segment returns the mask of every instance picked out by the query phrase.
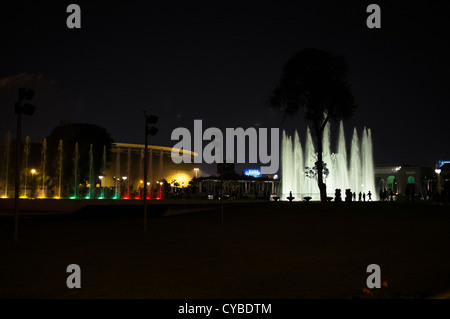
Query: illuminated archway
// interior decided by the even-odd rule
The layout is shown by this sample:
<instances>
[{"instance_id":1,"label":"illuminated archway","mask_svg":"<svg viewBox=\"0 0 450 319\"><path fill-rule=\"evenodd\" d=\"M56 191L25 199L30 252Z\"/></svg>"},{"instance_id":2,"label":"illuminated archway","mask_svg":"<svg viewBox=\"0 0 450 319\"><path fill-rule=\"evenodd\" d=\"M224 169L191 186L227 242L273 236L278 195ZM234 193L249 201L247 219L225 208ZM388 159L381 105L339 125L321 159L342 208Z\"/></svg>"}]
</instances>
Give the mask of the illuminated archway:
<instances>
[{"instance_id":1,"label":"illuminated archway","mask_svg":"<svg viewBox=\"0 0 450 319\"><path fill-rule=\"evenodd\" d=\"M397 192L397 188L395 176L392 175L388 177L386 182L387 190L391 190L395 193Z\"/></svg>"},{"instance_id":2,"label":"illuminated archway","mask_svg":"<svg viewBox=\"0 0 450 319\"><path fill-rule=\"evenodd\" d=\"M415 184L415 180L413 176L409 176L407 180L407 184Z\"/></svg>"}]
</instances>

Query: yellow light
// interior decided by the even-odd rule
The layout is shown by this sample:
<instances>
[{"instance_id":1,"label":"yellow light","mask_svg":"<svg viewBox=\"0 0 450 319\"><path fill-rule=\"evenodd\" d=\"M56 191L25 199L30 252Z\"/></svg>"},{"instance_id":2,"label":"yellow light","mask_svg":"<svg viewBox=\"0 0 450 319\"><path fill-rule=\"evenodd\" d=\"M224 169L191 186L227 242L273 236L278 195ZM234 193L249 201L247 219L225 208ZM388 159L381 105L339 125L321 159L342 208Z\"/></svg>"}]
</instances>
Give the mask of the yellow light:
<instances>
[{"instance_id":1,"label":"yellow light","mask_svg":"<svg viewBox=\"0 0 450 319\"><path fill-rule=\"evenodd\" d=\"M31 169L31 173L34 174L36 173L36 170L35 169Z\"/></svg>"}]
</instances>

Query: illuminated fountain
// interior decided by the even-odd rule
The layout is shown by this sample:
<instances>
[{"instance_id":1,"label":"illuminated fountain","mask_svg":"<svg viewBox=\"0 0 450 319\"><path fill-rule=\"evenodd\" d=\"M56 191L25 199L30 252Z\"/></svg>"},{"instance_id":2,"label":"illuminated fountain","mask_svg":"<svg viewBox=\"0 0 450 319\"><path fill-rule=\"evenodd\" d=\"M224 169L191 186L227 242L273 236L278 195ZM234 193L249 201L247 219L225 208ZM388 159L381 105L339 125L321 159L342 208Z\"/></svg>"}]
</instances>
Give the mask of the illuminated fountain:
<instances>
[{"instance_id":1,"label":"illuminated fountain","mask_svg":"<svg viewBox=\"0 0 450 319\"><path fill-rule=\"evenodd\" d=\"M336 150L336 154L331 152L330 126L329 122L326 126L323 133L323 161L329 171L328 176L324 176L324 181L327 186L327 197L335 197L335 189L341 189L342 199L345 197L345 190L349 189L357 194L371 192L372 194L372 199L377 200L376 190L375 192L374 170L371 130L364 128L360 140L355 127L351 144L350 161L348 160L345 140L343 123L341 121L339 129L339 133ZM320 193L318 187L316 178L312 178L305 174L305 167L314 168L317 157L309 128L307 128L305 146L304 151L298 134L296 131L293 139L283 131L281 152L282 156L281 162L282 168L282 198L286 199L289 195L291 191L296 200L301 200L306 197L310 197L314 200L320 199Z\"/></svg>"},{"instance_id":2,"label":"illuminated fountain","mask_svg":"<svg viewBox=\"0 0 450 319\"><path fill-rule=\"evenodd\" d=\"M30 146L30 141L29 136L26 136L24 147L24 167L25 167L23 179L24 179L24 189L22 197L25 198L27 198L27 186L28 168L28 161Z\"/></svg>"},{"instance_id":3,"label":"illuminated fountain","mask_svg":"<svg viewBox=\"0 0 450 319\"><path fill-rule=\"evenodd\" d=\"M46 174L46 170L47 150L47 143L46 139L44 139L42 144L41 155L41 169L42 183L42 187L41 198L45 198L46 196L45 190Z\"/></svg>"},{"instance_id":4,"label":"illuminated fountain","mask_svg":"<svg viewBox=\"0 0 450 319\"><path fill-rule=\"evenodd\" d=\"M99 198L99 199L103 199L105 198L105 194L103 184L103 178L105 177L106 167L106 145L103 146L102 165L101 174L99 177L100 180L101 194Z\"/></svg>"},{"instance_id":5,"label":"illuminated fountain","mask_svg":"<svg viewBox=\"0 0 450 319\"><path fill-rule=\"evenodd\" d=\"M59 140L58 151L58 167L57 165L58 173L58 190L56 198L61 198L61 186L62 180L63 162L63 140L61 139Z\"/></svg>"},{"instance_id":6,"label":"illuminated fountain","mask_svg":"<svg viewBox=\"0 0 450 319\"><path fill-rule=\"evenodd\" d=\"M128 148L127 159L127 168L126 177L127 175L126 184L126 189L125 198L128 199L130 198L130 183L131 177L130 179L131 173L130 167L131 163L131 148Z\"/></svg>"},{"instance_id":7,"label":"illuminated fountain","mask_svg":"<svg viewBox=\"0 0 450 319\"><path fill-rule=\"evenodd\" d=\"M11 135L10 131L8 131L6 136L5 151L5 168L6 166L5 173L5 178L4 191L4 195L1 197L3 198L7 198L8 196L8 185L9 165L11 148Z\"/></svg>"},{"instance_id":8,"label":"illuminated fountain","mask_svg":"<svg viewBox=\"0 0 450 319\"><path fill-rule=\"evenodd\" d=\"M89 191L87 197L86 195L86 199L94 198L93 196L94 182L95 184L93 172L94 171L93 164L93 146L94 145L90 144L89 155L89 181L88 179L89 187Z\"/></svg>"},{"instance_id":9,"label":"illuminated fountain","mask_svg":"<svg viewBox=\"0 0 450 319\"><path fill-rule=\"evenodd\" d=\"M105 199L139 199L143 197L144 164L148 164L147 177L147 198L160 198L164 189L160 184L164 176L164 154L162 149L148 149L149 159L145 160L144 148L130 147L113 149L111 163L107 163L109 156L107 146L103 144L103 155L101 159L96 157L99 145L93 144L81 144L77 141L62 139L49 140L45 138L34 150L36 144L32 143L28 135L20 147L21 158L19 186L20 198L47 199ZM14 188L13 168L11 164L14 157L11 135L8 131L1 149L0 160L0 197L7 199ZM106 180L105 174L109 175Z\"/></svg>"},{"instance_id":10,"label":"illuminated fountain","mask_svg":"<svg viewBox=\"0 0 450 319\"><path fill-rule=\"evenodd\" d=\"M74 169L73 170L74 180L74 184L73 195L71 198L75 199L78 198L79 182L78 178L79 174L79 155L78 142L75 143L75 144L73 160L73 165Z\"/></svg>"},{"instance_id":11,"label":"illuminated fountain","mask_svg":"<svg viewBox=\"0 0 450 319\"><path fill-rule=\"evenodd\" d=\"M117 151L116 158L116 167L115 186L115 194L114 198L119 200L120 196L120 153L121 152Z\"/></svg>"}]
</instances>

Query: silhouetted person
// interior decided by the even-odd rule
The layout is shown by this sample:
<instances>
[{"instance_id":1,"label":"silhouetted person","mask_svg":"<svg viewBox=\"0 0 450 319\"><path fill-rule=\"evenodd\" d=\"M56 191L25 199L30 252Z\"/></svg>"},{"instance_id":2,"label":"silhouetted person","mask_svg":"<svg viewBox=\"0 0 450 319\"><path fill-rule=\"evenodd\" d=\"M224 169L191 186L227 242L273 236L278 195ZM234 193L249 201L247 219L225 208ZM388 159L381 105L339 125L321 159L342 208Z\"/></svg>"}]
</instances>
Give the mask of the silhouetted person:
<instances>
[{"instance_id":1,"label":"silhouetted person","mask_svg":"<svg viewBox=\"0 0 450 319\"><path fill-rule=\"evenodd\" d=\"M359 201L363 200L362 199L362 194L360 191L359 196Z\"/></svg>"},{"instance_id":2,"label":"silhouetted person","mask_svg":"<svg viewBox=\"0 0 450 319\"><path fill-rule=\"evenodd\" d=\"M335 192L335 201L338 202L342 202L341 195L341 191L340 189L336 189Z\"/></svg>"},{"instance_id":3,"label":"silhouetted person","mask_svg":"<svg viewBox=\"0 0 450 319\"><path fill-rule=\"evenodd\" d=\"M367 194L363 193L363 200L365 203L366 199L366 195Z\"/></svg>"},{"instance_id":4,"label":"silhouetted person","mask_svg":"<svg viewBox=\"0 0 450 319\"><path fill-rule=\"evenodd\" d=\"M346 193L345 201L347 202L351 202L352 200L352 193L350 189L346 189L345 195Z\"/></svg>"},{"instance_id":5,"label":"silhouetted person","mask_svg":"<svg viewBox=\"0 0 450 319\"><path fill-rule=\"evenodd\" d=\"M372 194L369 190L368 195L368 201L372 201L372 197L371 199L372 195Z\"/></svg>"},{"instance_id":6,"label":"silhouetted person","mask_svg":"<svg viewBox=\"0 0 450 319\"><path fill-rule=\"evenodd\" d=\"M353 201L356 201L356 194L357 193L353 192Z\"/></svg>"}]
</instances>

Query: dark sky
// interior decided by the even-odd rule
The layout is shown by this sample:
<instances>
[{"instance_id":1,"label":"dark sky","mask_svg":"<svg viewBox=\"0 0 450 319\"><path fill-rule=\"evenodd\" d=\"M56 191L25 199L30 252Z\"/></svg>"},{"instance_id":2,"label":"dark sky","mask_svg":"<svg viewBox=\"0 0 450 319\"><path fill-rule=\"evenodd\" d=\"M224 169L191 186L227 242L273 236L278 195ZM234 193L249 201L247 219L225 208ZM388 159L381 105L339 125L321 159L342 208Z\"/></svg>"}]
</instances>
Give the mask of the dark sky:
<instances>
[{"instance_id":1,"label":"dark sky","mask_svg":"<svg viewBox=\"0 0 450 319\"><path fill-rule=\"evenodd\" d=\"M281 115L268 107L266 101L279 79L283 65L298 51L307 48L317 48L341 54L347 59L350 68L349 79L358 107L352 119L345 122L347 139L355 126L360 131L365 125L373 131L375 164L402 163L431 166L439 159L450 160L449 100L450 96L450 29L448 25L449 1L342 1L298 1L291 1L70 1L2 1L0 5L0 107L0 135L2 143L8 129L15 137L16 121L13 106L19 86L34 88L37 92L33 102L37 107L36 114L23 120L23 136L29 135L32 141L42 141L61 120L98 124L106 129L117 142L144 143L143 110L159 116L159 134L151 140L152 144L172 146L177 142L169 140L172 129L182 126L192 128L194 119L203 119L203 127L278 127L292 130L296 125L303 136L307 127L301 116L289 119L281 125ZM66 28L66 6L74 2L80 5L82 14L82 29ZM368 29L366 25L366 8L372 2L381 6L382 29Z\"/></svg>"}]
</instances>

